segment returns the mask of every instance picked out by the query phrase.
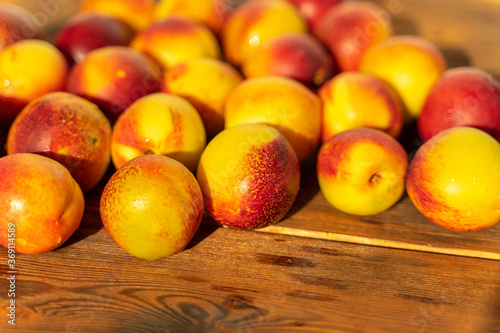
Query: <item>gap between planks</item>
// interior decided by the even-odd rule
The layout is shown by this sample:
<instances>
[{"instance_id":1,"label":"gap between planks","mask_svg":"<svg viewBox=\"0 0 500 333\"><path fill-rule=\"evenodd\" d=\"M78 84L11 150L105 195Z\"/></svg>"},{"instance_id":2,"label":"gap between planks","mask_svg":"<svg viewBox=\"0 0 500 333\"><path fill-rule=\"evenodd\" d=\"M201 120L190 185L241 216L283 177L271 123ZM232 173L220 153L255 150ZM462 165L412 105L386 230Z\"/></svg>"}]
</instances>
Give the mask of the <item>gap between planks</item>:
<instances>
[{"instance_id":1,"label":"gap between planks","mask_svg":"<svg viewBox=\"0 0 500 333\"><path fill-rule=\"evenodd\" d=\"M270 226L265 228L253 230L259 232L309 238L335 241L362 245L383 247L397 249L432 253L484 259L495 260L500 260L500 253L465 249L443 247L426 244L422 244L407 242L390 240L345 234L330 232L308 230L277 226Z\"/></svg>"}]
</instances>

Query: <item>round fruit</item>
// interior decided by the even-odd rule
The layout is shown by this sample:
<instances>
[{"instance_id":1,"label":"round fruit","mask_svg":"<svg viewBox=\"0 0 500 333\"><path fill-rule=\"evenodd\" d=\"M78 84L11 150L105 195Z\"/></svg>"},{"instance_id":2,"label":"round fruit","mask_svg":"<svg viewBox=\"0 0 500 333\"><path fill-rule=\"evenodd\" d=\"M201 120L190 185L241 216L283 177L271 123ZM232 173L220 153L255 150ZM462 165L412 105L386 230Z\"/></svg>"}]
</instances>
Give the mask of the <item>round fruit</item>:
<instances>
[{"instance_id":1,"label":"round fruit","mask_svg":"<svg viewBox=\"0 0 500 333\"><path fill-rule=\"evenodd\" d=\"M444 73L432 88L417 121L419 136L425 141L429 139L434 135L445 129L458 126L469 126L478 128L485 131L500 141L500 85L491 75L482 70L471 67L461 67L448 70Z\"/></svg>"},{"instance_id":2,"label":"round fruit","mask_svg":"<svg viewBox=\"0 0 500 333\"><path fill-rule=\"evenodd\" d=\"M203 193L206 211L215 220L225 226L238 229L254 229L266 227L281 220L290 209L298 193L300 182L300 173L298 160L291 146L283 136L276 130L268 126L256 124L246 124L227 129L218 134L207 146L203 153L198 167L197 178Z\"/></svg>"},{"instance_id":3,"label":"round fruit","mask_svg":"<svg viewBox=\"0 0 500 333\"><path fill-rule=\"evenodd\" d=\"M172 255L181 251L187 246L198 229L203 215L203 200L199 185L191 172L180 163L168 157L157 155L149 155L139 157L128 162L113 175L105 187L100 200L100 213L104 226L115 243L131 255L149 260L153 260Z\"/></svg>"},{"instance_id":4,"label":"round fruit","mask_svg":"<svg viewBox=\"0 0 500 333\"><path fill-rule=\"evenodd\" d=\"M156 93L144 97L138 100L127 109L118 119L113 128L111 144L111 155L115 167L119 168L129 160L147 154L156 154L168 156L180 162L194 173L202 152L206 144L206 136L202 120L194 107L183 98L165 93Z\"/></svg>"},{"instance_id":5,"label":"round fruit","mask_svg":"<svg viewBox=\"0 0 500 333\"><path fill-rule=\"evenodd\" d=\"M24 153L36 153L54 159L66 167L85 193L98 184L103 177L110 162L111 127L109 121L96 105L78 96L63 92L55 92L43 96L28 104L14 121L9 131L7 145L7 154Z\"/></svg>"},{"instance_id":6,"label":"round fruit","mask_svg":"<svg viewBox=\"0 0 500 333\"><path fill-rule=\"evenodd\" d=\"M78 185L66 168L59 163L49 158L35 154L27 154L22 153L6 156L0 159L0 244L17 252L28 254L38 254L51 251L62 245L78 228L82 219L85 207L83 193Z\"/></svg>"},{"instance_id":7,"label":"round fruit","mask_svg":"<svg viewBox=\"0 0 500 333\"><path fill-rule=\"evenodd\" d=\"M405 186L405 178L408 162L408 158L404 149L398 141L386 133L379 130L366 128L356 128L344 131L334 136L321 147L318 157L317 166L318 179L321 191L329 203L343 212L359 215L373 215L387 210L399 200L404 192Z\"/></svg>"},{"instance_id":8,"label":"round fruit","mask_svg":"<svg viewBox=\"0 0 500 333\"><path fill-rule=\"evenodd\" d=\"M418 210L431 221L445 228L457 231L477 231L491 227L500 221L500 146L498 142L484 131L470 127L454 127L440 132L424 143L419 149L409 166L406 184L408 195Z\"/></svg>"}]
</instances>

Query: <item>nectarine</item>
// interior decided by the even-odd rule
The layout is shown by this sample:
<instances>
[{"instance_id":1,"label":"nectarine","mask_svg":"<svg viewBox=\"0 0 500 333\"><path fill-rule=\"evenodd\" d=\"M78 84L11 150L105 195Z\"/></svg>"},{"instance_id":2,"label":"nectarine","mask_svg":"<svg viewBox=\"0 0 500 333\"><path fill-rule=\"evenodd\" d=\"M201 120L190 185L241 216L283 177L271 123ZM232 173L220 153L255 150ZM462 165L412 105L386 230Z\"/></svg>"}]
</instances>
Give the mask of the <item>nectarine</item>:
<instances>
[{"instance_id":1,"label":"nectarine","mask_svg":"<svg viewBox=\"0 0 500 333\"><path fill-rule=\"evenodd\" d=\"M78 228L83 216L85 205L82 191L67 169L55 160L36 154L19 153L0 158L0 221L0 244L19 253L32 254L39 254L51 251L61 246Z\"/></svg>"},{"instance_id":2,"label":"nectarine","mask_svg":"<svg viewBox=\"0 0 500 333\"><path fill-rule=\"evenodd\" d=\"M500 144L492 137L485 132L475 128L458 126L441 131L428 140L420 147L409 165L406 183L407 193L417 209L428 219L438 225L451 230L460 231L479 231L490 227L500 222L500 177Z\"/></svg>"},{"instance_id":3,"label":"nectarine","mask_svg":"<svg viewBox=\"0 0 500 333\"><path fill-rule=\"evenodd\" d=\"M388 134L376 129L364 128L356 128L344 131L334 136L322 146L318 155L317 166L318 179L321 191L330 204L341 211L351 214L360 215L371 215L380 213L390 208L401 198L405 189L405 178L408 162L408 156L400 143Z\"/></svg>"},{"instance_id":4,"label":"nectarine","mask_svg":"<svg viewBox=\"0 0 500 333\"><path fill-rule=\"evenodd\" d=\"M157 155L140 156L130 161L114 173L106 185L102 194L100 202L100 216L107 231L116 244L131 255L148 260L153 260L172 255L182 251L189 243L198 229L203 215L203 198L198 184L193 174L180 163L168 157Z\"/></svg>"},{"instance_id":5,"label":"nectarine","mask_svg":"<svg viewBox=\"0 0 500 333\"><path fill-rule=\"evenodd\" d=\"M357 72L343 72L324 84L319 91L319 96L322 102L322 141L325 142L334 135L348 129L362 127L367 127L379 129L387 133L396 138L398 138L402 130L404 118L403 112L398 99L393 96L390 91L384 83L375 77L365 74Z\"/></svg>"},{"instance_id":6,"label":"nectarine","mask_svg":"<svg viewBox=\"0 0 500 333\"><path fill-rule=\"evenodd\" d=\"M156 154L168 156L180 162L193 172L195 172L199 160L206 143L206 136L202 120L194 107L184 99L174 95L162 93L155 93L138 100L123 112L118 119L113 128L111 143L111 154L114 166L118 169L130 160L143 155Z\"/></svg>"},{"instance_id":7,"label":"nectarine","mask_svg":"<svg viewBox=\"0 0 500 333\"><path fill-rule=\"evenodd\" d=\"M206 210L213 219L225 226L238 229L254 229L266 227L281 220L290 209L297 195L300 184L300 173L299 164L293 149L285 138L276 130L266 125L252 124L245 124L226 129L218 134L207 146L202 155L197 172L197 178L203 194Z\"/></svg>"},{"instance_id":8,"label":"nectarine","mask_svg":"<svg viewBox=\"0 0 500 333\"><path fill-rule=\"evenodd\" d=\"M42 96L27 105L14 121L9 131L7 145L7 154L26 153L36 153L54 159L66 167L85 193L98 184L103 177L110 162L110 151L111 127L109 121L96 105L82 98L72 94L63 92L56 92Z\"/></svg>"},{"instance_id":9,"label":"nectarine","mask_svg":"<svg viewBox=\"0 0 500 333\"><path fill-rule=\"evenodd\" d=\"M447 70L432 87L417 121L419 136L425 141L444 129L459 126L472 126L485 131L500 141L500 85L490 74L477 68L469 67L461 67Z\"/></svg>"}]
</instances>

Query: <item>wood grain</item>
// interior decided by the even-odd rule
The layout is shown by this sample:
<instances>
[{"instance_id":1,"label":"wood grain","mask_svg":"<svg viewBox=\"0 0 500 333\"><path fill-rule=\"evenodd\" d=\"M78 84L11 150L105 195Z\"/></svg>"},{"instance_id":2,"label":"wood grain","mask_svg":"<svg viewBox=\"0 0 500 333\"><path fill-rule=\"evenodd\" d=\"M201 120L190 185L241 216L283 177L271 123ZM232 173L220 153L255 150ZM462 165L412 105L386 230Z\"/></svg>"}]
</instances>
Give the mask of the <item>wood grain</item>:
<instances>
[{"instance_id":1,"label":"wood grain","mask_svg":"<svg viewBox=\"0 0 500 333\"><path fill-rule=\"evenodd\" d=\"M32 256L17 254L16 297L17 313L15 329L7 324L7 250L0 248L0 332L331 332L468 332L500 332L500 226L476 233L460 233L448 231L429 222L415 208L407 196L391 209L375 216L361 217L341 213L330 206L318 190L313 158L302 166L303 179L300 195L288 217L274 226L254 233L220 228L207 218L186 251L171 257L151 262L132 257L116 246L103 228L98 211L100 192L112 172L112 167L100 186L86 195L86 212L80 228L63 247L47 254ZM493 0L441 0L375 0L391 12L397 33L417 34L434 42L445 52L450 66L474 65L500 77L500 19L500 4ZM50 19L44 27L50 37L58 28L77 7L77 1L59 0L7 0L26 7L39 16L47 15ZM408 127L402 140L410 154L419 146L413 127Z\"/></svg>"},{"instance_id":2,"label":"wood grain","mask_svg":"<svg viewBox=\"0 0 500 333\"><path fill-rule=\"evenodd\" d=\"M246 232L203 226L190 247L183 252L169 258L150 262L129 256L115 245L104 230L80 229L75 237L81 239L51 253L36 256L18 255L18 327L8 331L4 320L0 321L0 331L11 332L303 332L494 332L500 325L499 262L461 257L432 254L252 232ZM5 317L5 303L4 299L0 303L0 318ZM6 267L1 264L3 275ZM0 255L7 253L2 249Z\"/></svg>"}]
</instances>

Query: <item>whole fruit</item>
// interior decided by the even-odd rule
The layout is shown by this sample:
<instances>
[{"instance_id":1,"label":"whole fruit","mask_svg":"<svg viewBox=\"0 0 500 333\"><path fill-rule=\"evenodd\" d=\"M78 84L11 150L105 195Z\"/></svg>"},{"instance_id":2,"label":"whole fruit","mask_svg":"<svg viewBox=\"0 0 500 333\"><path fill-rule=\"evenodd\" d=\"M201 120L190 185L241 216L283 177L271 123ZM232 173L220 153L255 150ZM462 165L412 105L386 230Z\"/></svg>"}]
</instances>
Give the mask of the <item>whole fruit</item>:
<instances>
[{"instance_id":1,"label":"whole fruit","mask_svg":"<svg viewBox=\"0 0 500 333\"><path fill-rule=\"evenodd\" d=\"M155 154L168 156L180 162L193 172L195 172L199 160L206 143L206 137L203 123L196 109L183 98L169 94L161 93L156 93L144 97L138 100L127 109L118 119L113 128L111 144L111 153L114 166L118 169L128 161L137 157L148 154Z\"/></svg>"},{"instance_id":2,"label":"whole fruit","mask_svg":"<svg viewBox=\"0 0 500 333\"><path fill-rule=\"evenodd\" d=\"M394 96L386 85L378 79L369 75L357 72L344 72L336 76L321 87L319 91L319 96L322 102L322 141L325 142L334 135L351 128L367 127L379 129L387 133L396 138L398 138L402 130L404 119L403 111L398 99Z\"/></svg>"},{"instance_id":3,"label":"whole fruit","mask_svg":"<svg viewBox=\"0 0 500 333\"><path fill-rule=\"evenodd\" d=\"M110 162L111 125L100 109L94 104L78 96L63 92L57 92L45 95L28 104L14 121L9 131L7 145L7 154L24 153L36 153L54 159L66 167L85 193L98 184L103 177Z\"/></svg>"},{"instance_id":4,"label":"whole fruit","mask_svg":"<svg viewBox=\"0 0 500 333\"><path fill-rule=\"evenodd\" d=\"M172 255L181 251L187 246L198 229L203 215L203 200L199 185L191 172L180 163L168 157L157 155L149 155L139 157L130 161L114 173L105 187L100 200L100 214L105 228L116 244L131 255L148 260L153 260Z\"/></svg>"},{"instance_id":5,"label":"whole fruit","mask_svg":"<svg viewBox=\"0 0 500 333\"><path fill-rule=\"evenodd\" d=\"M321 147L317 162L317 171L320 188L327 201L333 206L341 211L351 214L360 215L372 215L385 211L395 204L403 195L405 187L405 178L408 162L408 158L404 149L398 141L386 133L379 130L367 128L357 128L344 131L334 136Z\"/></svg>"},{"instance_id":6,"label":"whole fruit","mask_svg":"<svg viewBox=\"0 0 500 333\"><path fill-rule=\"evenodd\" d=\"M500 189L500 144L492 137L485 132L476 128L459 126L441 131L423 144L416 153L409 166L406 184L408 194L417 209L432 222L447 229L458 231L477 231L491 227L500 221L500 203L499 199Z\"/></svg>"},{"instance_id":7,"label":"whole fruit","mask_svg":"<svg viewBox=\"0 0 500 333\"><path fill-rule=\"evenodd\" d=\"M51 251L62 245L78 228L82 219L85 206L83 193L66 168L54 160L40 155L19 153L0 158L0 221L0 244L7 248L14 248L16 252L28 254L38 254Z\"/></svg>"},{"instance_id":8,"label":"whole fruit","mask_svg":"<svg viewBox=\"0 0 500 333\"><path fill-rule=\"evenodd\" d=\"M216 221L227 227L238 229L254 229L266 227L281 220L290 209L297 195L300 184L300 173L298 160L292 148L285 138L276 130L266 125L252 124L246 124L227 129L218 134L207 146L202 155L197 172L197 178L203 194L206 212Z\"/></svg>"},{"instance_id":9,"label":"whole fruit","mask_svg":"<svg viewBox=\"0 0 500 333\"><path fill-rule=\"evenodd\" d=\"M432 88L417 121L419 136L425 141L429 139L434 135L445 129L458 126L469 126L478 128L485 131L500 141L500 87L497 81L484 71L473 67L461 67L447 70L440 78Z\"/></svg>"}]
</instances>

